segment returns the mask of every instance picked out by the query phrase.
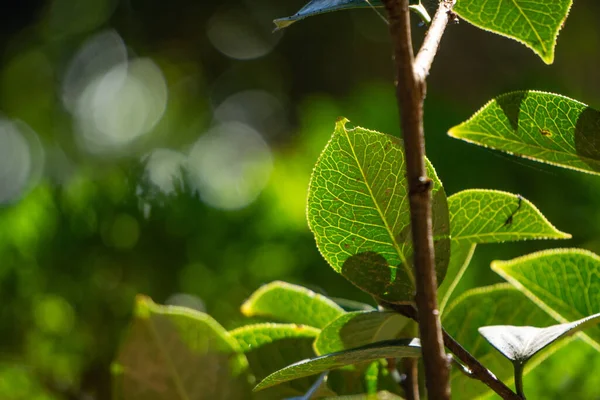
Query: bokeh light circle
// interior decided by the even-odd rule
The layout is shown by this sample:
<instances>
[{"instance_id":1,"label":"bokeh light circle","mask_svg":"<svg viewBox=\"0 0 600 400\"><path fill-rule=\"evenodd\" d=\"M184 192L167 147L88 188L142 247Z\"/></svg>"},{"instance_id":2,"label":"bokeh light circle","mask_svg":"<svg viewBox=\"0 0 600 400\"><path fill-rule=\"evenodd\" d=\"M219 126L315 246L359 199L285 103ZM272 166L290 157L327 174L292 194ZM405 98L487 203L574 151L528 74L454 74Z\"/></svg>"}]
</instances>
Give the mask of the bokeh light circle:
<instances>
[{"instance_id":1,"label":"bokeh light circle","mask_svg":"<svg viewBox=\"0 0 600 400\"><path fill-rule=\"evenodd\" d=\"M215 127L199 138L189 153L188 166L191 183L198 189L201 199L213 207L230 210L243 208L253 202L267 184L272 170L273 162L270 148L257 131L247 125L235 122L230 122Z\"/></svg>"}]
</instances>

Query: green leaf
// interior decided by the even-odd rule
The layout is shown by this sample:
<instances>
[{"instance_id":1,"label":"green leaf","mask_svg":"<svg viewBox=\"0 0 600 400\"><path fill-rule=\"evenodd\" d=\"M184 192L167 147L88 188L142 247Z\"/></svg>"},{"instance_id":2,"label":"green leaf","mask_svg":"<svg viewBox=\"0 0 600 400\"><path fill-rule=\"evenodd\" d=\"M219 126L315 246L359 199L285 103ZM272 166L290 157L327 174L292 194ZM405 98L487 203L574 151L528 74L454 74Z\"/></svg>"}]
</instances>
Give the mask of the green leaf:
<instances>
[{"instance_id":1,"label":"green leaf","mask_svg":"<svg viewBox=\"0 0 600 400\"><path fill-rule=\"evenodd\" d=\"M346 129L347 119L341 119L336 125L335 132L317 162L310 182L307 209L309 225L315 236L318 247L324 257L334 269L364 291L384 301L400 303L413 301L414 280L407 185L404 173L404 155L400 139L363 128ZM448 264L450 245L447 200L441 183L431 165L427 163L428 176L433 180L433 228L438 282L442 281Z\"/></svg>"},{"instance_id":2,"label":"green leaf","mask_svg":"<svg viewBox=\"0 0 600 400\"><path fill-rule=\"evenodd\" d=\"M394 312L388 312L372 311L370 312L353 312L345 314L333 321L322 330L314 344L315 351L319 355L327 354L361 346L376 342L397 338L397 336L408 322L406 318Z\"/></svg>"},{"instance_id":3,"label":"green leaf","mask_svg":"<svg viewBox=\"0 0 600 400\"><path fill-rule=\"evenodd\" d=\"M241 310L244 315L250 317L260 316L297 324L302 324L322 328L344 313L343 309L329 299L303 287L279 281L275 281L261 287L242 305Z\"/></svg>"},{"instance_id":4,"label":"green leaf","mask_svg":"<svg viewBox=\"0 0 600 400\"><path fill-rule=\"evenodd\" d=\"M449 334L460 343L487 368L491 370L498 378L509 385L513 379L513 368L510 362L500 355L478 332L479 326L507 324L537 326L547 326L556 323L553 319L524 295L514 288L507 284L500 284L487 287L474 289L466 292L448 306L442 317L442 324ZM466 376L455 368L451 376L453 399L474 399L489 393L489 388L480 382ZM553 346L544 351L527 365L525 372L529 371L537 366L550 354L560 347L560 342L557 346Z\"/></svg>"},{"instance_id":5,"label":"green leaf","mask_svg":"<svg viewBox=\"0 0 600 400\"><path fill-rule=\"evenodd\" d=\"M377 309L371 305L357 301L340 298L328 297L346 311L373 311Z\"/></svg>"},{"instance_id":6,"label":"green leaf","mask_svg":"<svg viewBox=\"0 0 600 400\"><path fill-rule=\"evenodd\" d=\"M120 351L117 360L112 369L116 380L115 386L121 390L120 397L128 400L135 399L153 400L164 399L180 399L205 398L229 400L244 398L250 390L247 380L246 371L248 363L237 342L213 319L208 315L181 307L156 305L146 296L138 296L135 308L135 317Z\"/></svg>"},{"instance_id":7,"label":"green leaf","mask_svg":"<svg viewBox=\"0 0 600 400\"><path fill-rule=\"evenodd\" d=\"M384 358L420 357L421 353L420 343L418 339L401 339L375 343L353 349L343 351L301 361L278 371L267 377L254 388L255 392L287 381L317 374L326 371L369 361L373 361Z\"/></svg>"},{"instance_id":8,"label":"green leaf","mask_svg":"<svg viewBox=\"0 0 600 400\"><path fill-rule=\"evenodd\" d=\"M229 332L232 337L238 341L242 352L246 355L255 381L260 381L273 372L306 358L310 358L315 356L312 346L314 339L319 333L319 329L307 326L288 324L261 323L240 327ZM315 379L307 377L268 389L253 397L263 400L276 400L303 395L315 385ZM326 383L318 384L318 390L320 394L335 393L329 390Z\"/></svg>"},{"instance_id":9,"label":"green leaf","mask_svg":"<svg viewBox=\"0 0 600 400\"><path fill-rule=\"evenodd\" d=\"M554 51L558 34L567 17L573 0L458 0L453 9L463 19L480 28L515 40L527 46L540 56L545 63L550 64L554 61Z\"/></svg>"},{"instance_id":10,"label":"green leaf","mask_svg":"<svg viewBox=\"0 0 600 400\"><path fill-rule=\"evenodd\" d=\"M596 314L570 323L560 324L542 328L527 326L519 326L503 325L487 326L479 328L480 334L494 347L503 355L512 362L516 362L520 364L524 364L537 353L551 344L565 337L570 336L592 325L597 324L600 320L600 314Z\"/></svg>"},{"instance_id":11,"label":"green leaf","mask_svg":"<svg viewBox=\"0 0 600 400\"><path fill-rule=\"evenodd\" d=\"M387 391L379 391L374 397L373 395L361 394L345 396L341 396L329 398L326 398L326 400L403 400L400 396L394 394Z\"/></svg>"},{"instance_id":12,"label":"green leaf","mask_svg":"<svg viewBox=\"0 0 600 400\"><path fill-rule=\"evenodd\" d=\"M526 295L547 312L560 322L565 323L592 315L600 310L600 281L598 277L600 270L600 257L588 251L577 249L554 249L535 253L508 261L494 261L491 268L503 277ZM583 338L595 348L600 351L600 327L595 326L581 333Z\"/></svg>"},{"instance_id":13,"label":"green leaf","mask_svg":"<svg viewBox=\"0 0 600 400\"><path fill-rule=\"evenodd\" d=\"M312 0L293 16L282 18L274 20L277 30L285 28L295 22L303 19L309 17L329 12L357 8L375 8L383 7L382 0ZM411 0L409 8L417 13L425 23L430 23L431 19L426 9L421 5L420 1ZM378 14L379 12L375 10Z\"/></svg>"},{"instance_id":14,"label":"green leaf","mask_svg":"<svg viewBox=\"0 0 600 400\"><path fill-rule=\"evenodd\" d=\"M475 251L476 245L470 243L453 240L451 244L451 254L449 266L444 280L438 289L439 309L440 314L442 315L452 296L456 287L462 278L469 265Z\"/></svg>"},{"instance_id":15,"label":"green leaf","mask_svg":"<svg viewBox=\"0 0 600 400\"><path fill-rule=\"evenodd\" d=\"M475 189L462 191L448 198L452 240L470 243L494 243L534 239L567 239L572 236L556 229L539 211L532 203L520 196L500 191Z\"/></svg>"},{"instance_id":16,"label":"green leaf","mask_svg":"<svg viewBox=\"0 0 600 400\"><path fill-rule=\"evenodd\" d=\"M448 198L452 242L450 262L446 276L438 290L438 297L440 301L440 313L444 310L454 290L467 268L475 250L475 243L484 243L538 239L564 239L572 237L556 229L539 211L533 204L520 196L499 191L475 189L463 191L453 195Z\"/></svg>"},{"instance_id":17,"label":"green leaf","mask_svg":"<svg viewBox=\"0 0 600 400\"><path fill-rule=\"evenodd\" d=\"M315 338L319 335L320 330L309 326L293 324L259 323L245 326L235 329L229 332L232 337L238 341L242 352L248 352L252 350L279 340L285 339L306 338Z\"/></svg>"},{"instance_id":18,"label":"green leaf","mask_svg":"<svg viewBox=\"0 0 600 400\"><path fill-rule=\"evenodd\" d=\"M519 156L592 174L600 174L600 111L595 110L579 102L560 95L534 91L520 91L499 96L488 103L469 120L451 129L449 135L469 142L507 152Z\"/></svg>"}]
</instances>

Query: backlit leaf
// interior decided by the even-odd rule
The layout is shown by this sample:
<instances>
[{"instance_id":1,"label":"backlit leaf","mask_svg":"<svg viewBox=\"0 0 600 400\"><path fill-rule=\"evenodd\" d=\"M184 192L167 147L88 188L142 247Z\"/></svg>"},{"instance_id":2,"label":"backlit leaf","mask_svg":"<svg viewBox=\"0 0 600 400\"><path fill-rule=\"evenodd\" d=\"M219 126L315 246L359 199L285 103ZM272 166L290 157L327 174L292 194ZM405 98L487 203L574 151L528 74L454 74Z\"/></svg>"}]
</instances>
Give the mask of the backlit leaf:
<instances>
[{"instance_id":1,"label":"backlit leaf","mask_svg":"<svg viewBox=\"0 0 600 400\"><path fill-rule=\"evenodd\" d=\"M396 338L398 334L408 322L406 318L394 312L388 312L373 311L369 312L353 312L344 314L332 322L323 329L315 342L314 347L317 354L321 355L358 347L375 342L392 339Z\"/></svg>"},{"instance_id":2,"label":"backlit leaf","mask_svg":"<svg viewBox=\"0 0 600 400\"><path fill-rule=\"evenodd\" d=\"M404 172L404 155L400 139L363 128L346 129L347 120L343 119L336 124L335 132L317 162L310 183L307 209L309 225L314 234L319 249L324 257L334 269L364 291L386 301L399 303L412 301L414 294L414 279L407 184ZM428 175L433 180L433 228L438 281L442 281L447 267L450 248L447 200L442 186L431 165L427 163Z\"/></svg>"},{"instance_id":3,"label":"backlit leaf","mask_svg":"<svg viewBox=\"0 0 600 400\"><path fill-rule=\"evenodd\" d=\"M452 240L470 243L494 243L534 239L567 239L571 236L556 229L540 212L532 203L520 196L500 191L476 189L462 191L448 198Z\"/></svg>"},{"instance_id":4,"label":"backlit leaf","mask_svg":"<svg viewBox=\"0 0 600 400\"><path fill-rule=\"evenodd\" d=\"M320 329L344 313L343 309L331 300L306 288L279 281L275 281L261 287L242 305L241 310L243 314L249 317L259 316L292 323L312 326Z\"/></svg>"},{"instance_id":5,"label":"backlit leaf","mask_svg":"<svg viewBox=\"0 0 600 400\"><path fill-rule=\"evenodd\" d=\"M545 63L549 64L553 62L557 36L568 15L569 10L572 4L572 0L458 0L453 9L460 17L478 27L519 41L531 49L542 58Z\"/></svg>"},{"instance_id":6,"label":"backlit leaf","mask_svg":"<svg viewBox=\"0 0 600 400\"><path fill-rule=\"evenodd\" d=\"M237 340L249 363L251 371L255 381L259 381L274 372L298 361L315 356L312 346L314 339L320 331L314 327L286 324L260 323L241 327L230 331L230 335ZM294 397L301 397L310 390L315 390L322 394L332 393L325 382L315 385L315 377L304 378L273 387L254 395L255 400L277 400Z\"/></svg>"},{"instance_id":7,"label":"backlit leaf","mask_svg":"<svg viewBox=\"0 0 600 400\"><path fill-rule=\"evenodd\" d=\"M560 322L564 323L585 318L600 311L600 280L597 276L600 272L600 257L595 254L585 250L575 249L554 249L535 253L508 261L494 261L491 268L502 276ZM600 351L600 327L594 326L579 334L595 348Z\"/></svg>"},{"instance_id":8,"label":"backlit leaf","mask_svg":"<svg viewBox=\"0 0 600 400\"><path fill-rule=\"evenodd\" d=\"M488 369L507 384L511 384L513 380L513 365L495 350L477 331L480 326L506 324L537 326L549 326L557 322L524 295L508 284L499 284L471 290L466 292L448 306L442 317L442 324L449 334L460 343ZM457 369L452 369L451 380L453 399L466 400L478 399L489 393L489 388L482 383L466 376ZM526 366L526 373L538 365L550 354L559 348L561 344L551 347L541 353Z\"/></svg>"},{"instance_id":9,"label":"backlit leaf","mask_svg":"<svg viewBox=\"0 0 600 400\"><path fill-rule=\"evenodd\" d=\"M135 317L113 369L115 385L120 391L116 397L128 400L196 399L202 398L235 400L246 397L250 390L246 374L248 364L245 356L241 354L240 345L215 320L205 314L181 307L156 305L148 297L138 296L136 302Z\"/></svg>"},{"instance_id":10,"label":"backlit leaf","mask_svg":"<svg viewBox=\"0 0 600 400\"><path fill-rule=\"evenodd\" d=\"M582 103L560 95L534 91L521 91L502 95L491 101L467 121L450 129L449 135L469 142L507 152L514 155L593 174L600 174L600 111L595 110Z\"/></svg>"}]
</instances>

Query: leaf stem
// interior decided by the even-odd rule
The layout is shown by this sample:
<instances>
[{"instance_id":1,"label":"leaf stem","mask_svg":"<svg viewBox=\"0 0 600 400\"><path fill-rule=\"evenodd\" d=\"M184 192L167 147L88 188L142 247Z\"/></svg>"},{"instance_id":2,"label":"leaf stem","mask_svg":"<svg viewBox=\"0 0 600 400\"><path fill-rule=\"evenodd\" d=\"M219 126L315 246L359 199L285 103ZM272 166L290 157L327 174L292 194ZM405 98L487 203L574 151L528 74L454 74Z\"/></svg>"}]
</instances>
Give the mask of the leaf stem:
<instances>
[{"instance_id":1,"label":"leaf stem","mask_svg":"<svg viewBox=\"0 0 600 400\"><path fill-rule=\"evenodd\" d=\"M522 399L526 399L523 388L523 364L517 361L513 362L514 370L515 387L517 393Z\"/></svg>"},{"instance_id":2,"label":"leaf stem","mask_svg":"<svg viewBox=\"0 0 600 400\"><path fill-rule=\"evenodd\" d=\"M409 0L383 0L388 14L390 33L394 49L394 57L396 72L396 93L401 120L406 160L406 169L409 191L412 239L414 250L414 261L416 294L415 298L419 313L419 326L423 357L428 398L435 400L450 400L449 375L449 364L444 349L437 300L437 278L435 273L431 210L431 197L432 181L427 176L425 165L425 148L423 122L423 107L426 91L425 80L449 19L452 0L441 1L422 46L415 60L413 52L409 8Z\"/></svg>"}]
</instances>

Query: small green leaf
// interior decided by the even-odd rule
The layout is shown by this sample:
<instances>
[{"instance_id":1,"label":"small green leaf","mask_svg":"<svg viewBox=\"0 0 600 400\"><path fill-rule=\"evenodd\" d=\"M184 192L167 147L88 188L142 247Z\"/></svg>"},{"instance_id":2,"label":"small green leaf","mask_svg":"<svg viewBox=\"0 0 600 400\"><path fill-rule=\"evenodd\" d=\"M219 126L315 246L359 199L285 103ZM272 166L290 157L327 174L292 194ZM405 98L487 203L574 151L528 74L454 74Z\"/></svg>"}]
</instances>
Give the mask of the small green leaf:
<instances>
[{"instance_id":1,"label":"small green leaf","mask_svg":"<svg viewBox=\"0 0 600 400\"><path fill-rule=\"evenodd\" d=\"M600 281L597 276L600 272L600 257L591 252L578 249L554 249L535 253L508 261L494 261L491 268L516 287L557 320L563 323L580 319L600 311ZM600 351L600 327L595 326L581 333L583 338L595 348Z\"/></svg>"},{"instance_id":2,"label":"small green leaf","mask_svg":"<svg viewBox=\"0 0 600 400\"><path fill-rule=\"evenodd\" d=\"M442 317L442 324L450 335L460 343L476 358L489 369L501 380L508 384L512 383L513 375L513 366L493 348L477 331L480 326L505 324L547 326L556 323L553 319L524 295L514 288L507 284L499 284L487 287L474 289L466 292L448 306ZM454 368L451 377L453 399L462 400L470 400L482 397L489 392L489 388L482 383L466 376ZM540 364L546 357L560 347L560 342L557 346L553 346L544 351L527 364L526 373Z\"/></svg>"},{"instance_id":3,"label":"small green leaf","mask_svg":"<svg viewBox=\"0 0 600 400\"><path fill-rule=\"evenodd\" d=\"M545 63L550 64L554 61L554 51L558 34L567 17L573 0L458 0L453 9L463 19L480 28L515 40L527 46L540 56Z\"/></svg>"},{"instance_id":4,"label":"small green leaf","mask_svg":"<svg viewBox=\"0 0 600 400\"><path fill-rule=\"evenodd\" d=\"M292 324L261 323L241 327L233 330L228 333L238 341L242 352L248 352L252 350L279 340L285 339L306 338L315 338L319 335L320 330L309 326Z\"/></svg>"},{"instance_id":5,"label":"small green leaf","mask_svg":"<svg viewBox=\"0 0 600 400\"><path fill-rule=\"evenodd\" d=\"M560 324L542 328L527 326L517 326L503 325L487 326L479 328L480 334L494 347L503 355L512 362L524 364L532 357L544 348L566 336L570 336L592 325L597 324L600 320L600 314L596 314L570 323Z\"/></svg>"},{"instance_id":6,"label":"small green leaf","mask_svg":"<svg viewBox=\"0 0 600 400\"><path fill-rule=\"evenodd\" d=\"M380 299L395 303L412 302L414 294L414 280L407 184L404 172L404 154L400 139L363 128L346 129L347 120L341 119L336 125L335 132L317 162L310 182L307 209L309 225L314 234L319 249L324 257L334 269L364 291ZM432 201L433 217L433 228L438 281L442 281L448 264L450 245L447 201L442 185L431 166L427 163L428 175L433 181Z\"/></svg>"},{"instance_id":7,"label":"small green leaf","mask_svg":"<svg viewBox=\"0 0 600 400\"><path fill-rule=\"evenodd\" d=\"M242 305L241 310L244 315L250 317L257 316L271 318L282 321L322 328L344 313L343 309L328 298L303 287L279 281L275 281L261 287Z\"/></svg>"},{"instance_id":8,"label":"small green leaf","mask_svg":"<svg viewBox=\"0 0 600 400\"><path fill-rule=\"evenodd\" d=\"M146 296L138 296L136 302L135 317L120 351L113 371L115 375L115 387L121 390L120 396L128 400L143 399L179 399L206 398L226 400L242 399L249 391L246 373L248 363L237 342L213 319L208 315L181 307L156 305ZM189 371L203 371L199 375Z\"/></svg>"},{"instance_id":9,"label":"small green leaf","mask_svg":"<svg viewBox=\"0 0 600 400\"><path fill-rule=\"evenodd\" d=\"M420 357L421 353L420 343L418 339L400 339L374 343L357 348L335 353L325 355L311 359L304 360L280 370L267 377L254 388L255 392L287 381L317 374L326 371L369 361L373 361L384 358Z\"/></svg>"},{"instance_id":10,"label":"small green leaf","mask_svg":"<svg viewBox=\"0 0 600 400\"><path fill-rule=\"evenodd\" d=\"M567 239L572 236L556 229L539 211L532 203L520 196L500 191L475 189L477 190L466 190L449 197L448 202L450 213L451 235L453 241L458 241L472 243L494 243L534 239Z\"/></svg>"},{"instance_id":11,"label":"small green leaf","mask_svg":"<svg viewBox=\"0 0 600 400\"><path fill-rule=\"evenodd\" d=\"M394 312L388 312L372 311L370 312L353 312L345 314L333 321L322 330L314 344L315 351L319 355L327 354L361 346L376 342L397 338L397 336L408 322L406 318Z\"/></svg>"},{"instance_id":12,"label":"small green leaf","mask_svg":"<svg viewBox=\"0 0 600 400\"><path fill-rule=\"evenodd\" d=\"M312 346L314 339L320 331L313 327L288 324L261 323L246 326L230 331L230 335L237 340L249 363L251 371L255 381L260 381L275 371L306 358L310 358L315 356ZM298 396L303 396L307 391L318 390L320 394L335 393L329 390L326 383L318 384L315 389L315 378L303 378L264 391L254 396L258 400L278 400Z\"/></svg>"},{"instance_id":13,"label":"small green leaf","mask_svg":"<svg viewBox=\"0 0 600 400\"><path fill-rule=\"evenodd\" d=\"M579 102L560 95L534 91L521 91L502 95L491 101L467 121L450 129L449 135L469 142L503 151L508 153L542 162L593 174L600 174L600 111L595 110Z\"/></svg>"},{"instance_id":14,"label":"small green leaf","mask_svg":"<svg viewBox=\"0 0 600 400\"><path fill-rule=\"evenodd\" d=\"M276 30L283 29L295 22L303 19L309 17L325 13L348 9L359 8L376 8L383 7L382 0L312 0L293 16L273 20L276 26ZM425 23L429 24L431 19L426 9L419 3L421 1L411 0L409 8L417 13Z\"/></svg>"},{"instance_id":15,"label":"small green leaf","mask_svg":"<svg viewBox=\"0 0 600 400\"><path fill-rule=\"evenodd\" d=\"M375 395L361 394L345 396L342 396L327 398L324 400L402 400L402 397L394 394L387 391L380 391Z\"/></svg>"}]
</instances>

